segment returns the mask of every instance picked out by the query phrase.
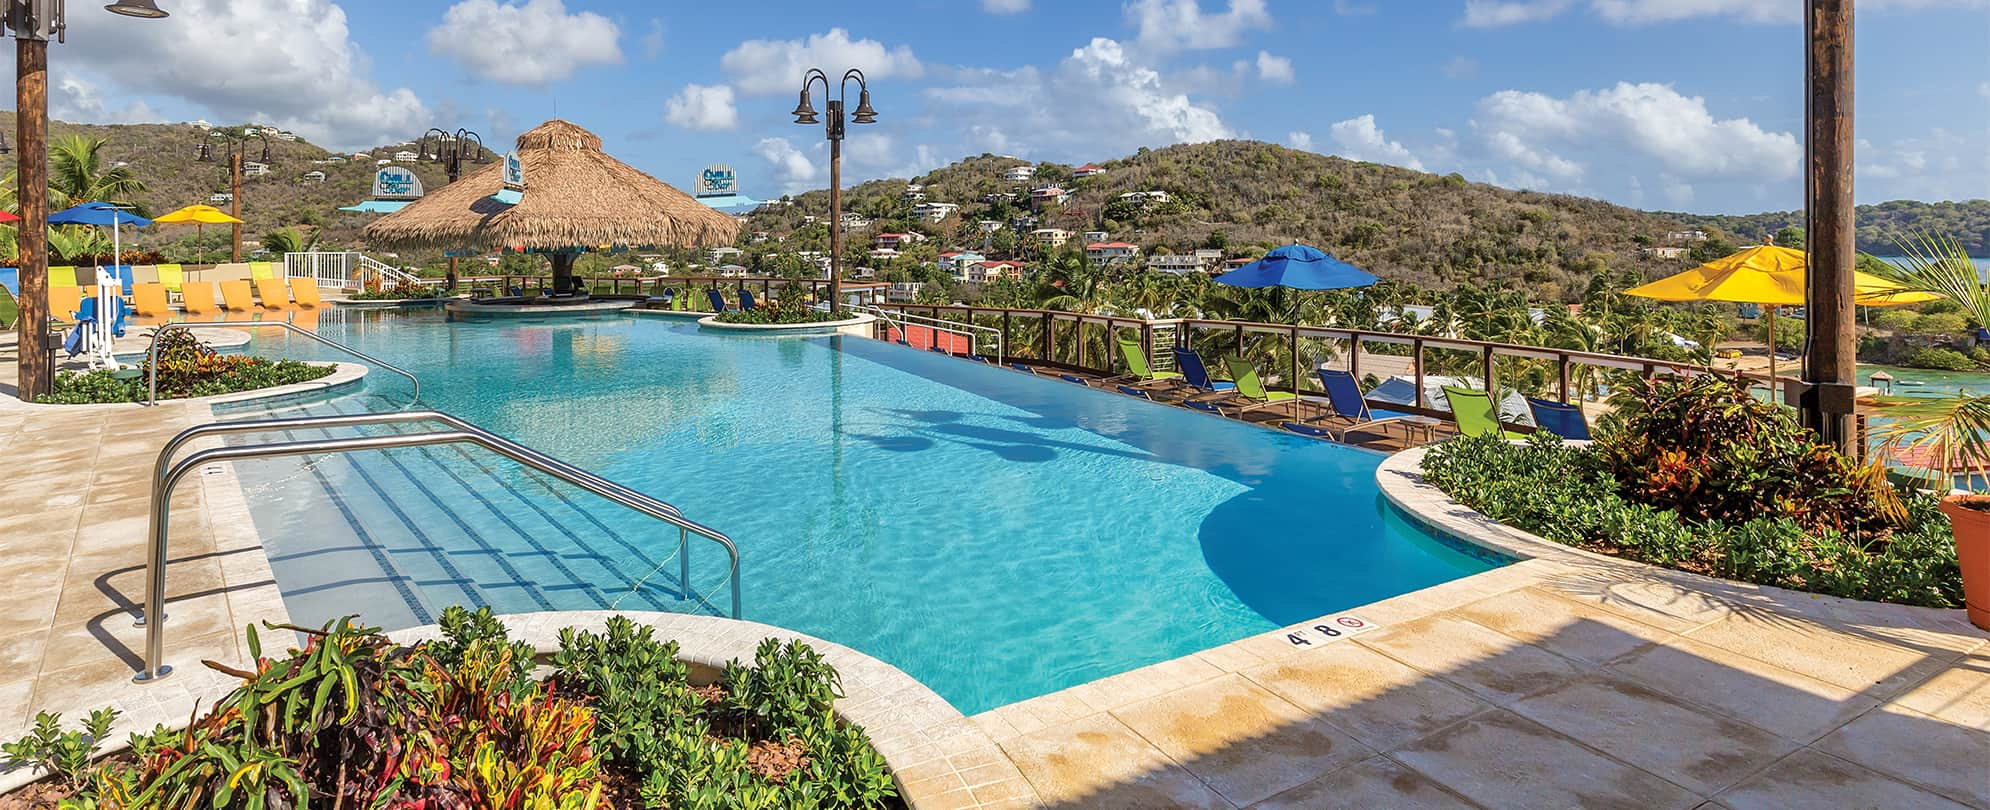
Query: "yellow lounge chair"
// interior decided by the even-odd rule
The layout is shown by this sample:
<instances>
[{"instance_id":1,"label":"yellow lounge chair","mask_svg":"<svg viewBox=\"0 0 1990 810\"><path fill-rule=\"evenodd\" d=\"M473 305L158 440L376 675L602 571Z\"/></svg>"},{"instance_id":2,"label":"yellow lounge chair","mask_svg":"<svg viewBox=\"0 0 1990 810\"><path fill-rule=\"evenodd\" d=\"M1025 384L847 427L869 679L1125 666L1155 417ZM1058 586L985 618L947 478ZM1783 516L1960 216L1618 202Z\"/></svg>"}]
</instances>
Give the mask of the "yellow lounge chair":
<instances>
[{"instance_id":1,"label":"yellow lounge chair","mask_svg":"<svg viewBox=\"0 0 1990 810\"><path fill-rule=\"evenodd\" d=\"M159 283L136 283L133 288L133 308L140 317L166 317L172 314L168 299L166 288Z\"/></svg>"},{"instance_id":2,"label":"yellow lounge chair","mask_svg":"<svg viewBox=\"0 0 1990 810\"><path fill-rule=\"evenodd\" d=\"M182 293L182 307L188 315L206 315L215 313L218 308L215 297L215 286L213 282L196 282L190 281L184 283Z\"/></svg>"},{"instance_id":3,"label":"yellow lounge chair","mask_svg":"<svg viewBox=\"0 0 1990 810\"><path fill-rule=\"evenodd\" d=\"M246 280L222 281L219 286L222 297L222 305L224 309L232 311L251 311L255 309L254 295L251 283Z\"/></svg>"},{"instance_id":4,"label":"yellow lounge chair","mask_svg":"<svg viewBox=\"0 0 1990 810\"><path fill-rule=\"evenodd\" d=\"M48 316L57 320L66 322L75 320L76 313L80 308L82 289L72 284L59 286L51 285L48 291Z\"/></svg>"},{"instance_id":5,"label":"yellow lounge chair","mask_svg":"<svg viewBox=\"0 0 1990 810\"><path fill-rule=\"evenodd\" d=\"M272 262L250 262L249 267L251 280L268 279L275 278Z\"/></svg>"},{"instance_id":6,"label":"yellow lounge chair","mask_svg":"<svg viewBox=\"0 0 1990 810\"><path fill-rule=\"evenodd\" d=\"M156 264L157 278L158 282L162 284L169 294L177 294L181 292L184 281L183 267L179 264Z\"/></svg>"},{"instance_id":7,"label":"yellow lounge chair","mask_svg":"<svg viewBox=\"0 0 1990 810\"><path fill-rule=\"evenodd\" d=\"M315 309L324 305L315 279L310 277L294 277L289 280L290 290L297 306L306 309Z\"/></svg>"},{"instance_id":8,"label":"yellow lounge chair","mask_svg":"<svg viewBox=\"0 0 1990 810\"><path fill-rule=\"evenodd\" d=\"M257 293L261 300L261 305L266 309L278 310L291 308L290 297L282 280L272 277L256 279L254 283Z\"/></svg>"}]
</instances>

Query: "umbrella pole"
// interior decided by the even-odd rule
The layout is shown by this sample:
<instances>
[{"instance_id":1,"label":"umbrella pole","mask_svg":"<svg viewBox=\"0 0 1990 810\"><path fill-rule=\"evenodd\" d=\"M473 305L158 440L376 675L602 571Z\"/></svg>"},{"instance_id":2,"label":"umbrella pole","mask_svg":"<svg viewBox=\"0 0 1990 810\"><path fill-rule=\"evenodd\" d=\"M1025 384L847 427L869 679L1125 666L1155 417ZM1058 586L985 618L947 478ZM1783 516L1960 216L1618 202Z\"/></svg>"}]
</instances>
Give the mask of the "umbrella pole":
<instances>
[{"instance_id":1,"label":"umbrella pole","mask_svg":"<svg viewBox=\"0 0 1990 810\"><path fill-rule=\"evenodd\" d=\"M1776 306L1768 306L1767 311L1767 321L1766 332L1768 343L1771 402L1775 402L1777 393L1776 366L1777 361L1774 329Z\"/></svg>"}]
</instances>

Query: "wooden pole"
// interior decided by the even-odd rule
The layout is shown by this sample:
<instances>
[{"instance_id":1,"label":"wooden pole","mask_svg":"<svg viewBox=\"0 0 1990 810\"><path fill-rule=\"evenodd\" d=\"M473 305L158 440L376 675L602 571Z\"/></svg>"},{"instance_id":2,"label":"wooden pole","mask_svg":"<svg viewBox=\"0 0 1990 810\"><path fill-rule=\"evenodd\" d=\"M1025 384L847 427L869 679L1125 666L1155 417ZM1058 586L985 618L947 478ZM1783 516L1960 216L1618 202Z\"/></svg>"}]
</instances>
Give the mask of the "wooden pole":
<instances>
[{"instance_id":1,"label":"wooden pole","mask_svg":"<svg viewBox=\"0 0 1990 810\"><path fill-rule=\"evenodd\" d=\"M835 127L839 130L830 138L831 166L830 212L831 260L829 284L830 312L840 314L842 310L841 291L841 270L843 261L840 174L840 117L842 113L840 102L831 100L829 114Z\"/></svg>"},{"instance_id":2,"label":"wooden pole","mask_svg":"<svg viewBox=\"0 0 1990 810\"><path fill-rule=\"evenodd\" d=\"M46 231L47 207L47 41L24 37L17 39L17 144L18 150L17 189L21 220L18 226L17 248L19 281L18 312L18 396L29 403L52 390L52 366L49 343L48 274Z\"/></svg>"},{"instance_id":3,"label":"wooden pole","mask_svg":"<svg viewBox=\"0 0 1990 810\"><path fill-rule=\"evenodd\" d=\"M1853 0L1808 0L1806 7L1806 237L1807 241L1806 322L1808 345L1801 413L1824 442L1856 454L1855 408L1856 354L1853 268L1855 257L1854 195L1854 95Z\"/></svg>"},{"instance_id":4,"label":"wooden pole","mask_svg":"<svg viewBox=\"0 0 1990 810\"><path fill-rule=\"evenodd\" d=\"M241 191L242 153L231 149L231 215L239 221L241 217ZM237 263L241 262L241 222L231 225L231 261Z\"/></svg>"}]
</instances>

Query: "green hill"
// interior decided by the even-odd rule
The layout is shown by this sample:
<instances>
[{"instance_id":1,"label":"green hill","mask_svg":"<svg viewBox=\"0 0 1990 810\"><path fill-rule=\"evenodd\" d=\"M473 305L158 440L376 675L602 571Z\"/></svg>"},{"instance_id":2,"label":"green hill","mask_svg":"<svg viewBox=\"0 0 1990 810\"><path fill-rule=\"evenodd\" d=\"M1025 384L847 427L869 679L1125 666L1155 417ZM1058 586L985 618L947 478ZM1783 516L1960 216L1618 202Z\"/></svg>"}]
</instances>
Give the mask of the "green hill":
<instances>
[{"instance_id":1,"label":"green hill","mask_svg":"<svg viewBox=\"0 0 1990 810\"><path fill-rule=\"evenodd\" d=\"M244 177L242 200L244 242L257 242L263 233L281 227L298 227L306 233L316 232L325 246L356 246L360 229L378 215L336 211L367 198L377 168L372 159L354 161L352 153L343 153L344 163L314 163L333 154L304 140L286 141L271 137L270 174L259 178ZM190 204L213 204L226 212L228 203L209 203L209 195L229 188L229 166L222 139L214 138L214 162L198 162L198 146L209 134L186 124L85 125L57 121L50 125L50 140L73 134L107 139L102 155L105 165L122 160L150 189L137 202L156 215ZM141 234L138 246L154 250L193 236L191 227L165 226ZM401 164L414 170L427 188L435 188L447 180L442 165L432 163ZM226 249L225 229L205 229L214 250ZM13 147L14 113L0 111L0 131L6 132ZM397 144L368 150L367 154L381 159L410 146ZM0 159L0 169L12 176L19 153L17 149ZM260 161L263 141L251 140L247 160ZM323 183L303 181L304 174L315 170L327 173ZM224 234L214 242L217 230Z\"/></svg>"},{"instance_id":2,"label":"green hill","mask_svg":"<svg viewBox=\"0 0 1990 810\"><path fill-rule=\"evenodd\" d=\"M1039 163L1036 179L1023 185L1004 181L1003 171L1026 161L989 155L970 158L919 177L926 200L962 204L958 217L935 225L909 222L909 204L900 199L908 181L880 179L846 191L846 209L880 218L879 228L916 227L950 244L983 244L973 222L984 218L1005 220L1029 206L983 203L985 194L1026 193L1035 185L1058 184L1074 193L1067 203L1042 212L1042 225L1078 232L1100 230L1151 252L1184 252L1202 246L1226 246L1233 255L1254 255L1267 247L1294 241L1312 244L1379 275L1442 288L1465 282L1524 285L1542 300L1574 299L1598 272L1629 270L1656 275L1689 267L1687 258L1663 259L1645 255L1643 248L1666 245L1667 234L1683 229L1681 219L1572 196L1518 191L1385 165L1358 162L1251 141L1221 141L1148 150L1103 164L1105 175L1073 180L1068 166ZM826 209L826 191L801 194L793 207L755 213L745 231L764 230L778 237L799 229L804 215ZM1123 192L1168 191L1170 202L1145 206L1118 200Z\"/></svg>"},{"instance_id":3,"label":"green hill","mask_svg":"<svg viewBox=\"0 0 1990 810\"><path fill-rule=\"evenodd\" d=\"M1955 237L1973 257L1990 257L1990 200L1978 199L1958 202L1925 202L1901 200L1856 207L1857 249L1876 255L1894 255L1899 253L1898 243L1926 231ZM1702 227L1712 227L1733 233L1749 242L1766 241L1784 227L1803 227L1803 212L1798 210L1744 215L1713 215L1667 214Z\"/></svg>"}]
</instances>

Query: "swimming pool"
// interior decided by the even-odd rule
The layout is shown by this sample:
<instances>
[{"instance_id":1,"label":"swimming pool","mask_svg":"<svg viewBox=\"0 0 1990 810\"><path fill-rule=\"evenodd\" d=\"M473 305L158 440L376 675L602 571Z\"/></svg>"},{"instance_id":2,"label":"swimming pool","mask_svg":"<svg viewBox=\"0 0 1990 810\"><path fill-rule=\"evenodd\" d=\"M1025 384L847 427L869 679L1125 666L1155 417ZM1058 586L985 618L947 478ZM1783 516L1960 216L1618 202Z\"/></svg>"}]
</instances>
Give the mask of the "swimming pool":
<instances>
[{"instance_id":1,"label":"swimming pool","mask_svg":"<svg viewBox=\"0 0 1990 810\"><path fill-rule=\"evenodd\" d=\"M742 551L744 617L842 642L898 666L969 714L1487 569L1498 563L1439 542L1404 522L1380 501L1373 477L1380 455L867 339L742 337L706 332L686 322L629 315L577 321L449 323L438 314L388 311L329 317L318 331L419 374L425 403L677 505L690 517L731 534ZM447 604L482 601L503 612L555 609L700 609L677 598L674 530L567 487L548 486L483 452L431 447L335 457L244 462L239 470L294 618L310 624L353 611L388 628L428 622ZM389 409L406 399L405 384L374 374L367 390L304 406L315 413ZM722 554L693 540L694 583L724 605ZM257 338L255 352L330 359L322 350L273 335ZM236 407L231 416L294 412L297 405Z\"/></svg>"}]
</instances>

